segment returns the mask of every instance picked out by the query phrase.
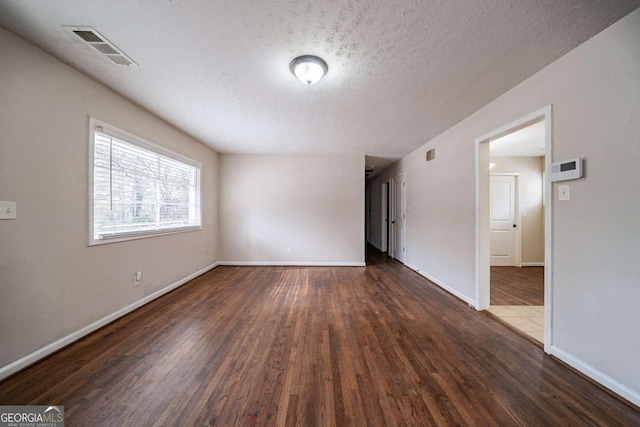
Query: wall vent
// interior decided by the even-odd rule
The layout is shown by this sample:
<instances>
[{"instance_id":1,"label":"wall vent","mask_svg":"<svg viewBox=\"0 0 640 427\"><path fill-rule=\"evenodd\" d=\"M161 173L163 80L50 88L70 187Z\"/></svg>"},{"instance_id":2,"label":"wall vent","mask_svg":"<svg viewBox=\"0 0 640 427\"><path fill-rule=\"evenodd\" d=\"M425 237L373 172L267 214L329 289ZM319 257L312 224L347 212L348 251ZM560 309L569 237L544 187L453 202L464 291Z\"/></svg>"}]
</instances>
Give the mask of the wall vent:
<instances>
[{"instance_id":1,"label":"wall vent","mask_svg":"<svg viewBox=\"0 0 640 427\"><path fill-rule=\"evenodd\" d=\"M62 27L65 28L83 40L84 42L92 47L115 64L124 66L137 65L135 62L106 38L96 31L94 28L86 26L65 26Z\"/></svg>"},{"instance_id":2,"label":"wall vent","mask_svg":"<svg viewBox=\"0 0 640 427\"><path fill-rule=\"evenodd\" d=\"M426 161L430 161L435 159L435 149L431 149L426 152Z\"/></svg>"}]
</instances>

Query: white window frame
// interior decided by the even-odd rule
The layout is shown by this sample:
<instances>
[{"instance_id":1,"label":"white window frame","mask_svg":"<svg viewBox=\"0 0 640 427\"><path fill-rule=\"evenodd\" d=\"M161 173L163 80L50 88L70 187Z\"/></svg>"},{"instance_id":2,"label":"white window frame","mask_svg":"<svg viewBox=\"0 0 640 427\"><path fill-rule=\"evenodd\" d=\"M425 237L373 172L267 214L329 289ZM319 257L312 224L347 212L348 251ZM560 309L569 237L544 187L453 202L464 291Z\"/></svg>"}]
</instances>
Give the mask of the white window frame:
<instances>
[{"instance_id":1,"label":"white window frame","mask_svg":"<svg viewBox=\"0 0 640 427\"><path fill-rule=\"evenodd\" d=\"M202 229L202 164L192 159L137 136L107 123L90 116L89 121L89 198L88 202L89 208L89 233L88 246L107 244L178 233L197 231ZM94 236L94 181L95 131L97 127L102 127L107 133L119 138L126 142L139 147L187 164L198 168L198 186L197 190L198 204L198 210L200 221L200 225L134 232L121 233L121 236L114 235L107 238L102 238L96 239Z\"/></svg>"}]
</instances>

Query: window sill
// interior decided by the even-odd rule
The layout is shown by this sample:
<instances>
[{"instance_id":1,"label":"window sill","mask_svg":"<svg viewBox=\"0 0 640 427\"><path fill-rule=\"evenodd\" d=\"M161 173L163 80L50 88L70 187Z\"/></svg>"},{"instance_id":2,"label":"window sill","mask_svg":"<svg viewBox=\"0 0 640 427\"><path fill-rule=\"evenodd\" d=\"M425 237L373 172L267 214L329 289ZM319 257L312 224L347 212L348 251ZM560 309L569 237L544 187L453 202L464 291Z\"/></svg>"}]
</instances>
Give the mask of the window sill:
<instances>
[{"instance_id":1,"label":"window sill","mask_svg":"<svg viewBox=\"0 0 640 427\"><path fill-rule=\"evenodd\" d=\"M127 241L167 235L197 231L202 230L202 226L194 226L190 227L185 227L162 230L157 230L141 232L123 233L112 235L107 235L99 239L91 238L90 239L88 246L94 246Z\"/></svg>"}]
</instances>

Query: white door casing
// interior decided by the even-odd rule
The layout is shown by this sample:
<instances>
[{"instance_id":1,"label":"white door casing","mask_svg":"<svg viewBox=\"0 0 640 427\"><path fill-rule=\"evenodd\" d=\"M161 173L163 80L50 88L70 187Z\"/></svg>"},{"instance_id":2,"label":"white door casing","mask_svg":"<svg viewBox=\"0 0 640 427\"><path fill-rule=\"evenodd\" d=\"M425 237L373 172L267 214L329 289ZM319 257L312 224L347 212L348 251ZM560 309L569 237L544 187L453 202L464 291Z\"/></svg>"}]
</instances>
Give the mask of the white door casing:
<instances>
[{"instance_id":1,"label":"white door casing","mask_svg":"<svg viewBox=\"0 0 640 427\"><path fill-rule=\"evenodd\" d=\"M490 237L491 259L491 266L516 266L516 208L517 202L516 177L511 175L492 175L490 178Z\"/></svg>"},{"instance_id":2,"label":"white door casing","mask_svg":"<svg viewBox=\"0 0 640 427\"><path fill-rule=\"evenodd\" d=\"M406 174L401 174L393 179L393 195L391 228L393 232L393 247L392 256L403 263L405 261L406 247Z\"/></svg>"},{"instance_id":3,"label":"white door casing","mask_svg":"<svg viewBox=\"0 0 640 427\"><path fill-rule=\"evenodd\" d=\"M381 237L381 249L383 253L389 253L389 244L388 240L389 234L389 219L390 215L388 211L389 205L389 181L382 184L382 204L381 208L382 212L382 221L381 228L382 226Z\"/></svg>"}]
</instances>

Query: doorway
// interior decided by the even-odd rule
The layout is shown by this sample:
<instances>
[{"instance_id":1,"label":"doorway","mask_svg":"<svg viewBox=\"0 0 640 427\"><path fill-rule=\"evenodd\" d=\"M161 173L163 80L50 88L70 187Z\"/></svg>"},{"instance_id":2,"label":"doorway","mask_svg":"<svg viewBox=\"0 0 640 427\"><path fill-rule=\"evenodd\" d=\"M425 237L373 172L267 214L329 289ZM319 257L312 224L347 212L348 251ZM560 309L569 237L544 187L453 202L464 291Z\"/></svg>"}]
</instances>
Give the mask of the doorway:
<instances>
[{"instance_id":1,"label":"doorway","mask_svg":"<svg viewBox=\"0 0 640 427\"><path fill-rule=\"evenodd\" d=\"M543 344L547 353L552 343L551 312L552 267L551 262L551 196L548 183L544 173L551 161L551 105L476 139L476 301L478 310L487 310Z\"/></svg>"},{"instance_id":2,"label":"doorway","mask_svg":"<svg viewBox=\"0 0 640 427\"><path fill-rule=\"evenodd\" d=\"M490 188L489 195L490 217L490 305L489 312L539 342L544 343L544 239L543 184L545 140L543 120L490 141Z\"/></svg>"}]
</instances>

